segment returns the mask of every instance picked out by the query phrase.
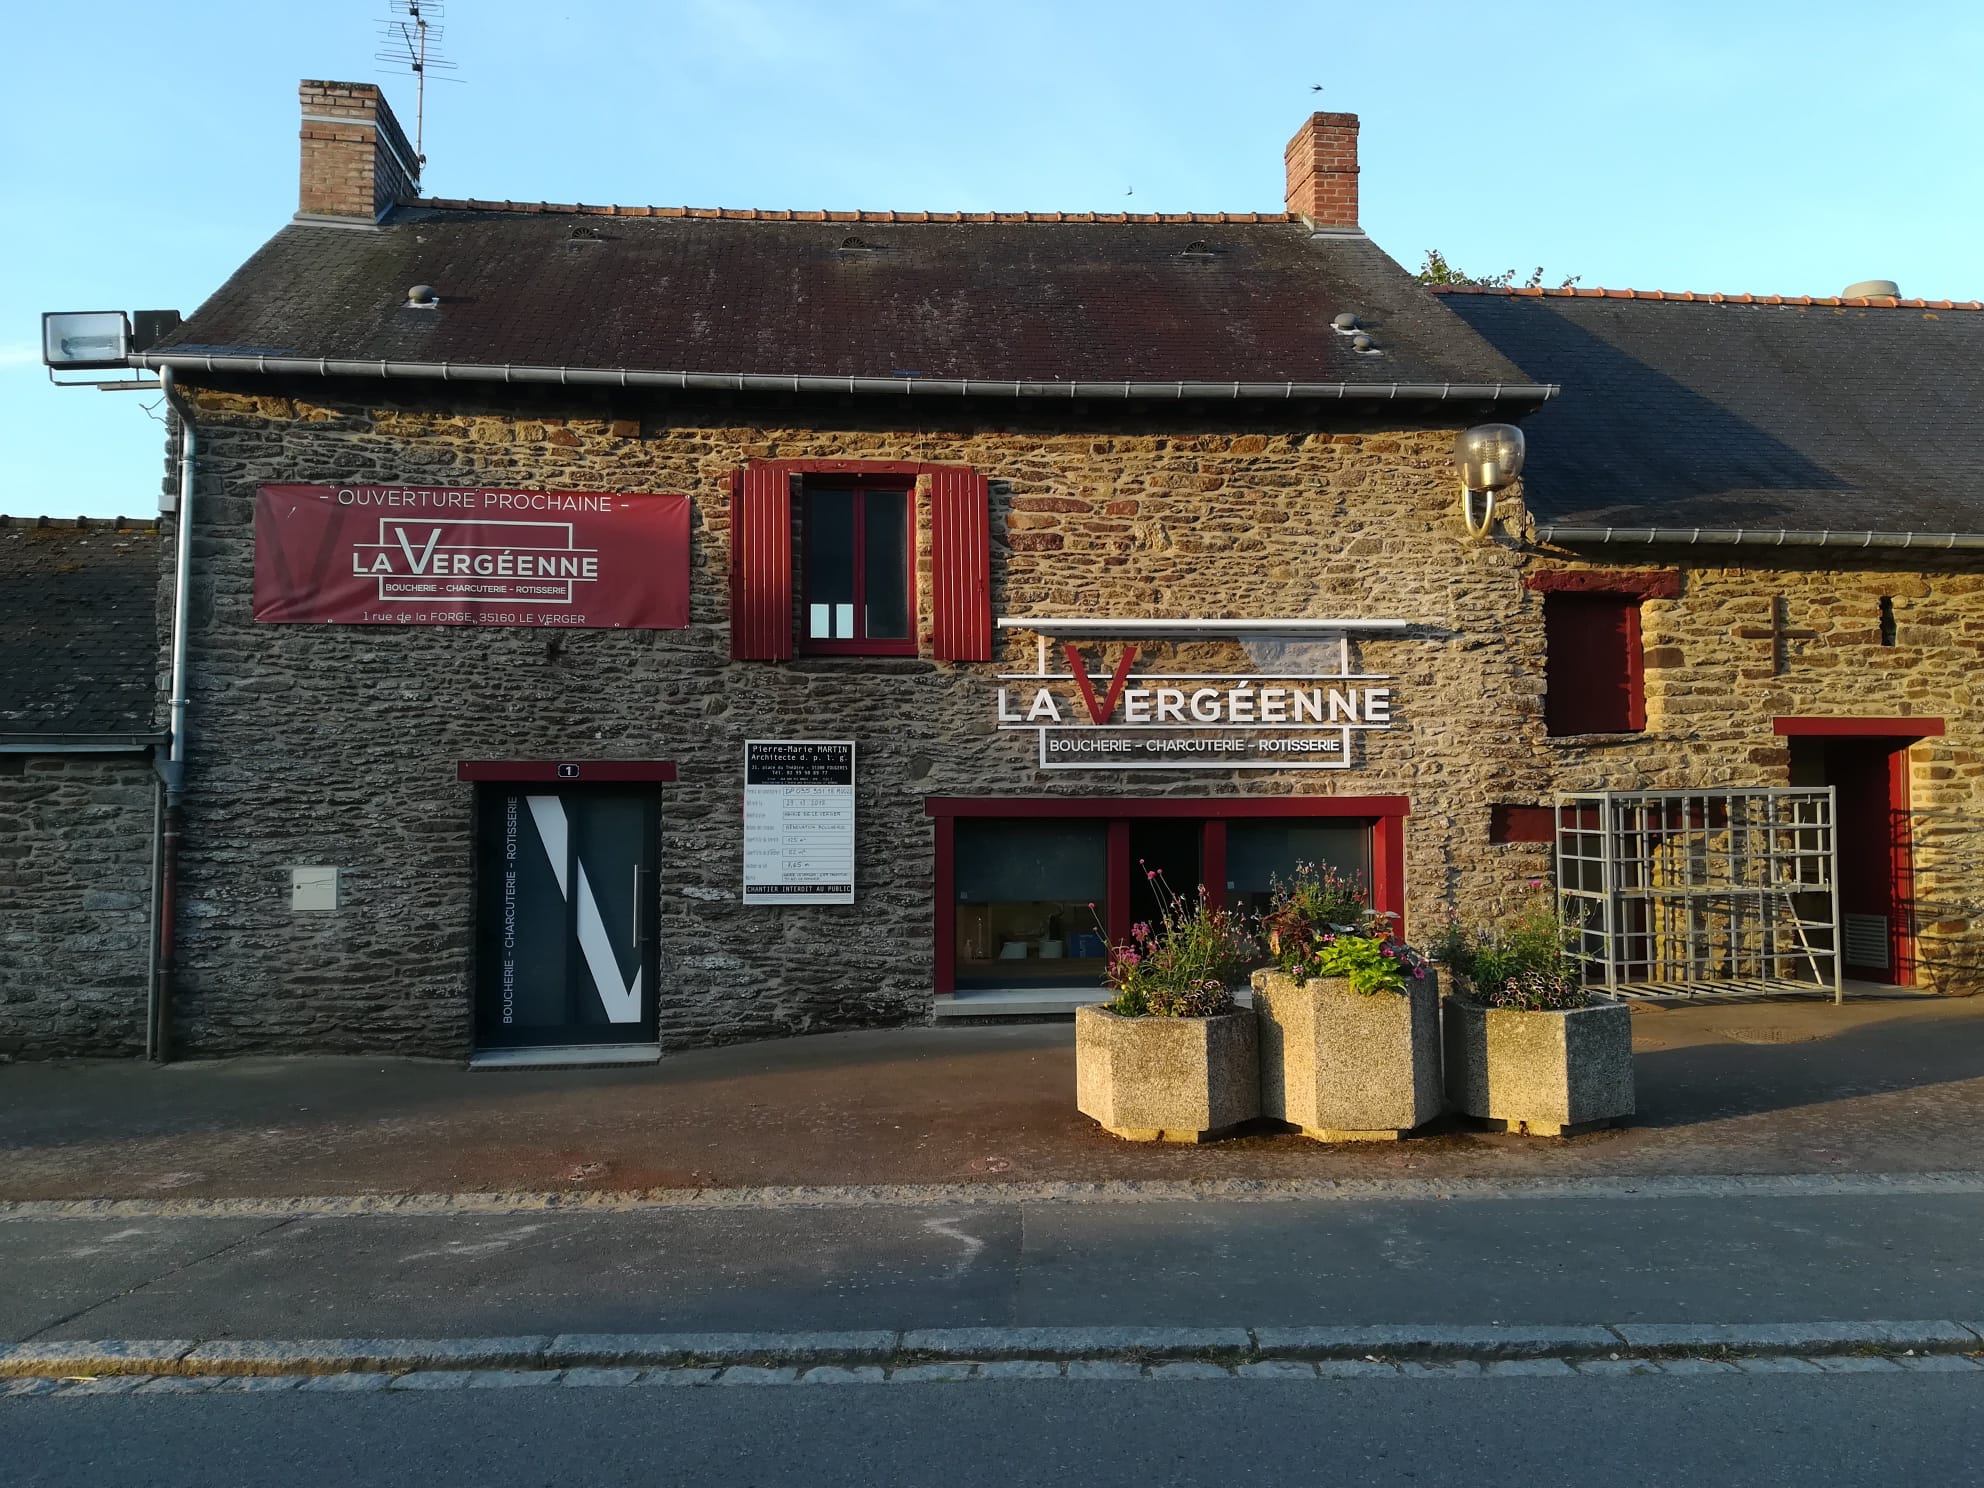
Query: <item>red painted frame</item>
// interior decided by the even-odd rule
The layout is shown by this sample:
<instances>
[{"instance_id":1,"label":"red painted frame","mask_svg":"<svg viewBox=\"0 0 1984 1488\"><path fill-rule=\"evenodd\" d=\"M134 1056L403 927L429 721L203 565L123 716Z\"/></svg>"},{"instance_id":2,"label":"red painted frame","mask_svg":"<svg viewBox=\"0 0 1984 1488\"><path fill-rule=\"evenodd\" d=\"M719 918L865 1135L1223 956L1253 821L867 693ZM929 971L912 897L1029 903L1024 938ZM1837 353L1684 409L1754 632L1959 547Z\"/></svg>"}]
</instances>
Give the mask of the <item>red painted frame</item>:
<instances>
[{"instance_id":1,"label":"red painted frame","mask_svg":"<svg viewBox=\"0 0 1984 1488\"><path fill-rule=\"evenodd\" d=\"M565 784L644 782L670 783L677 780L677 765L669 761L595 760L533 760L529 761L458 761L457 780L465 782L547 782Z\"/></svg>"},{"instance_id":2,"label":"red painted frame","mask_svg":"<svg viewBox=\"0 0 1984 1488\"><path fill-rule=\"evenodd\" d=\"M954 952L956 929L955 823L960 818L1105 820L1108 824L1107 932L1113 944L1129 937L1129 823L1135 819L1192 818L1203 820L1201 873L1215 902L1224 904L1227 822L1236 819L1290 817L1365 820L1372 828L1372 900L1374 909L1395 915L1394 926L1399 937L1405 937L1405 818L1410 812L1409 798L1401 796L1313 796L1274 798L1139 798L1085 797L1046 798L928 797L924 807L935 828L934 990L941 995L955 992Z\"/></svg>"},{"instance_id":3,"label":"red painted frame","mask_svg":"<svg viewBox=\"0 0 1984 1488\"><path fill-rule=\"evenodd\" d=\"M1778 717L1773 719L1773 733L1782 737L1882 737L1911 740L1945 735L1945 721L1939 717Z\"/></svg>"},{"instance_id":4,"label":"red painted frame","mask_svg":"<svg viewBox=\"0 0 1984 1488\"><path fill-rule=\"evenodd\" d=\"M796 602L795 636L798 654L829 656L917 656L921 609L917 587L917 510L914 475L901 472L875 471L857 478L827 471L802 476L800 494L800 545ZM857 628L866 631L865 592L867 549L865 535L866 496L873 491L903 496L905 504L905 595L909 632L906 637L870 639L864 635L849 639L819 639L809 636L810 602L807 589L807 561L805 548L812 523L812 497L822 490L847 490L853 495L853 602Z\"/></svg>"},{"instance_id":5,"label":"red painted frame","mask_svg":"<svg viewBox=\"0 0 1984 1488\"><path fill-rule=\"evenodd\" d=\"M1615 595L1641 599L1678 599L1680 594L1680 574L1678 570L1651 570L1625 571L1594 569L1549 569L1531 573L1524 578L1524 587L1532 592L1580 594Z\"/></svg>"},{"instance_id":6,"label":"red painted frame","mask_svg":"<svg viewBox=\"0 0 1984 1488\"><path fill-rule=\"evenodd\" d=\"M1909 745L1924 738L1944 736L1947 727L1942 717L1777 717L1773 719L1773 734L1789 738L1859 738L1891 741L1895 746L1888 754L1889 839L1886 845L1889 860L1890 898L1897 912L1890 917L1890 957L1895 979L1901 985L1914 985L1917 973L1914 916L1915 905L1910 800Z\"/></svg>"}]
</instances>

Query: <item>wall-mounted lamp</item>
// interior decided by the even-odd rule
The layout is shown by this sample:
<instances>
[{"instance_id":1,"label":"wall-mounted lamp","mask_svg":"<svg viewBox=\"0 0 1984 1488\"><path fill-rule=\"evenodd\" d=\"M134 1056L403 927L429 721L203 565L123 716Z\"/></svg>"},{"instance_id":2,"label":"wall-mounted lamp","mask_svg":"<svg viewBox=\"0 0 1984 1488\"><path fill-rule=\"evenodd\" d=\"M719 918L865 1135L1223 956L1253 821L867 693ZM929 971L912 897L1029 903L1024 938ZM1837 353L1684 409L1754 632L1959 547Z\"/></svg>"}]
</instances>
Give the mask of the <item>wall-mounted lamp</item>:
<instances>
[{"instance_id":1,"label":"wall-mounted lamp","mask_svg":"<svg viewBox=\"0 0 1984 1488\"><path fill-rule=\"evenodd\" d=\"M1461 512L1468 535L1476 540L1488 535L1492 524L1496 492L1512 485L1522 470L1526 445L1521 429L1509 424L1487 424L1464 430L1456 439L1455 458L1462 485ZM1477 524L1473 508L1476 492L1486 498Z\"/></svg>"}]
</instances>

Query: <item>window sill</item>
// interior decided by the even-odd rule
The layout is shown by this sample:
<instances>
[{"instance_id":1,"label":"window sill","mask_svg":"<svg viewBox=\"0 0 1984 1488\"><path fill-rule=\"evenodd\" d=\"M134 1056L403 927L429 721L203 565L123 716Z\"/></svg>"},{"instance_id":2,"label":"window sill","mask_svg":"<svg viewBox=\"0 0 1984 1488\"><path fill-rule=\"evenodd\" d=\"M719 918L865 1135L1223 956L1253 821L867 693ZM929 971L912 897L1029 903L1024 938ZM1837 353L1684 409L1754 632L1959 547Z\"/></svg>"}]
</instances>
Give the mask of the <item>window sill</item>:
<instances>
[{"instance_id":1,"label":"window sill","mask_svg":"<svg viewBox=\"0 0 1984 1488\"><path fill-rule=\"evenodd\" d=\"M890 658L913 657L919 654L917 643L911 639L898 642L801 642L796 649L797 656L812 658L834 658L851 657Z\"/></svg>"}]
</instances>

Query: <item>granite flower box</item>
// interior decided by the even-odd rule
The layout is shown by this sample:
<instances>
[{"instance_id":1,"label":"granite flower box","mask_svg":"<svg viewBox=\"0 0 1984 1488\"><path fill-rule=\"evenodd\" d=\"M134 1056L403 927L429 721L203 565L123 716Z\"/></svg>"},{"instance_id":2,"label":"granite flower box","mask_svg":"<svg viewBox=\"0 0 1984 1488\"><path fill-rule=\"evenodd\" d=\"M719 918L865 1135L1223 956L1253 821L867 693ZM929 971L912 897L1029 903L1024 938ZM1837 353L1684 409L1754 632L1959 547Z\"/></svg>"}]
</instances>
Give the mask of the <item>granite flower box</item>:
<instances>
[{"instance_id":1,"label":"granite flower box","mask_svg":"<svg viewBox=\"0 0 1984 1488\"><path fill-rule=\"evenodd\" d=\"M1456 1110L1498 1129L1542 1136L1562 1136L1604 1126L1633 1114L1635 1106L1631 1013L1626 1003L1608 1002L1561 1010L1529 1010L1485 1007L1468 999L1463 990L1445 1001L1443 1012L1444 1058L1448 1098Z\"/></svg>"},{"instance_id":2,"label":"granite flower box","mask_svg":"<svg viewBox=\"0 0 1984 1488\"><path fill-rule=\"evenodd\" d=\"M1311 977L1302 982L1276 969L1253 973L1254 1011L1260 1027L1261 1112L1321 1141L1394 1140L1437 1116L1442 1110L1438 992L1433 977L1411 979L1401 991L1358 992L1344 977Z\"/></svg>"},{"instance_id":3,"label":"granite flower box","mask_svg":"<svg viewBox=\"0 0 1984 1488\"><path fill-rule=\"evenodd\" d=\"M1260 1115L1258 1042L1254 1015L1245 1009L1208 1017L1124 1017L1097 1006L1085 1006L1076 1011L1077 1108L1116 1136L1135 1141L1201 1142L1216 1139Z\"/></svg>"}]
</instances>

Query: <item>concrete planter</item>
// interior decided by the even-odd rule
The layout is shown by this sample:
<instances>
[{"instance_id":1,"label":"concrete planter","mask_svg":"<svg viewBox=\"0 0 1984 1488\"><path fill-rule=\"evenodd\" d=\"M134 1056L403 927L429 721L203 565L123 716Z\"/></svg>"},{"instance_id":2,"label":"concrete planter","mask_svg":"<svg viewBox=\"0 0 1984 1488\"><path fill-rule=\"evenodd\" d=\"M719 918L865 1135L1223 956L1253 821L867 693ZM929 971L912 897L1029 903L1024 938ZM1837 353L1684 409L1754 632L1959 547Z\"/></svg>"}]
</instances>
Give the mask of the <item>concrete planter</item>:
<instances>
[{"instance_id":1,"label":"concrete planter","mask_svg":"<svg viewBox=\"0 0 1984 1488\"><path fill-rule=\"evenodd\" d=\"M1624 1003L1601 1003L1574 1010L1536 1011L1485 1008L1458 995L1446 999L1443 1012L1445 1066L1448 1098L1456 1109L1495 1128L1544 1136L1562 1136L1606 1125L1635 1112L1631 1012Z\"/></svg>"},{"instance_id":2,"label":"concrete planter","mask_svg":"<svg viewBox=\"0 0 1984 1488\"><path fill-rule=\"evenodd\" d=\"M1097 1006L1083 1006L1076 1011L1077 1107L1115 1135L1135 1141L1201 1142L1211 1140L1260 1115L1258 1042L1254 1016L1245 1009L1209 1018L1122 1017Z\"/></svg>"},{"instance_id":3,"label":"concrete planter","mask_svg":"<svg viewBox=\"0 0 1984 1488\"><path fill-rule=\"evenodd\" d=\"M1428 1121L1442 1111L1438 995L1433 978L1411 981L1403 993L1359 994L1342 978L1311 978L1299 986L1287 973L1263 969L1253 974L1254 1010L1260 1026L1262 1112L1322 1141L1393 1140Z\"/></svg>"}]
</instances>

